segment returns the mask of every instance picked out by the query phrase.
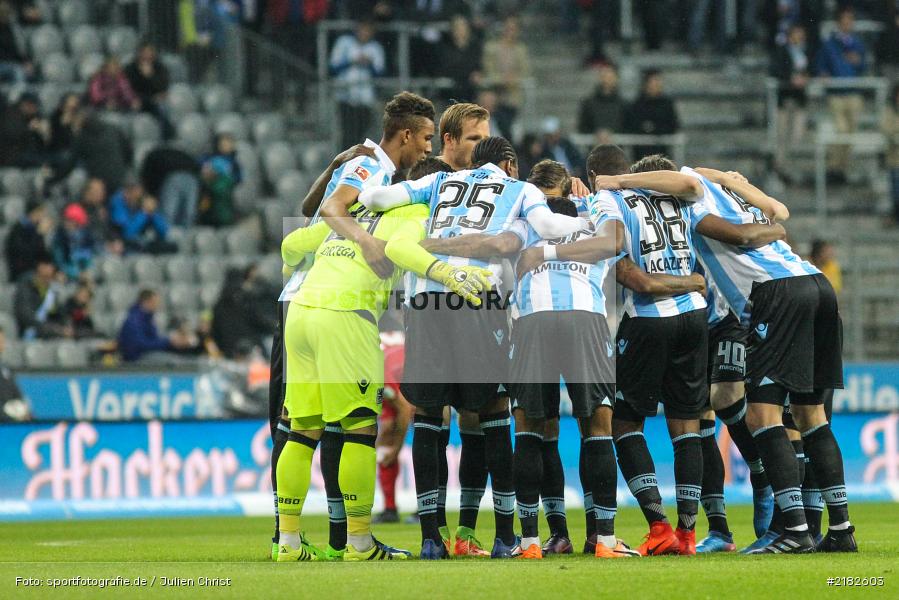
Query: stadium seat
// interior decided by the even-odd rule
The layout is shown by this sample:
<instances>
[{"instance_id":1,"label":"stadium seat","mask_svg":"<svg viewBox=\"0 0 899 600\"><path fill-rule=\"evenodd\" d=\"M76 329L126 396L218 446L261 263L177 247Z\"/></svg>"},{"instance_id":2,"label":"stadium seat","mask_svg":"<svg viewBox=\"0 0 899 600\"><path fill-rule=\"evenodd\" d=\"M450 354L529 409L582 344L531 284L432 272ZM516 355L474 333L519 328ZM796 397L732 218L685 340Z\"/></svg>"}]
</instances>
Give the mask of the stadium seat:
<instances>
[{"instance_id":1,"label":"stadium seat","mask_svg":"<svg viewBox=\"0 0 899 600\"><path fill-rule=\"evenodd\" d=\"M131 123L131 128L133 139L135 143L144 142L159 142L161 138L161 128L158 121L151 115L145 113L141 113L134 116Z\"/></svg>"},{"instance_id":2,"label":"stadium seat","mask_svg":"<svg viewBox=\"0 0 899 600\"><path fill-rule=\"evenodd\" d=\"M258 210L258 181L254 178L258 177L253 174L252 179L245 177L244 181L237 186L234 191L234 200L236 208L243 213L251 213Z\"/></svg>"},{"instance_id":3,"label":"stadium seat","mask_svg":"<svg viewBox=\"0 0 899 600\"><path fill-rule=\"evenodd\" d=\"M58 365L65 368L83 368L88 366L89 362L89 352L87 347L84 343L80 343L76 341L64 340L56 344L56 360Z\"/></svg>"},{"instance_id":4,"label":"stadium seat","mask_svg":"<svg viewBox=\"0 0 899 600\"><path fill-rule=\"evenodd\" d=\"M165 261L165 273L168 281L176 283L192 283L196 281L196 273L194 267L196 261L192 258L181 256L174 256Z\"/></svg>"},{"instance_id":5,"label":"stadium seat","mask_svg":"<svg viewBox=\"0 0 899 600\"><path fill-rule=\"evenodd\" d=\"M258 146L260 146L283 139L285 128L283 119L280 115L273 113L255 116L253 117L253 139Z\"/></svg>"},{"instance_id":6,"label":"stadium seat","mask_svg":"<svg viewBox=\"0 0 899 600\"><path fill-rule=\"evenodd\" d=\"M296 169L285 173L278 179L276 187L278 196L281 200L298 206L305 196L308 191L309 183L304 175Z\"/></svg>"},{"instance_id":7,"label":"stadium seat","mask_svg":"<svg viewBox=\"0 0 899 600\"><path fill-rule=\"evenodd\" d=\"M8 340L13 339L17 339L19 334L16 320L11 312L0 312L0 327L5 333Z\"/></svg>"},{"instance_id":8,"label":"stadium seat","mask_svg":"<svg viewBox=\"0 0 899 600\"><path fill-rule=\"evenodd\" d=\"M45 113L52 113L65 93L65 88L53 83L45 83L38 87L37 93L42 107Z\"/></svg>"},{"instance_id":9,"label":"stadium seat","mask_svg":"<svg viewBox=\"0 0 899 600\"><path fill-rule=\"evenodd\" d=\"M2 209L3 222L6 224L11 225L17 222L24 213L26 204L24 198L17 196L7 196L3 197L0 197L0 206Z\"/></svg>"},{"instance_id":10,"label":"stadium seat","mask_svg":"<svg viewBox=\"0 0 899 600\"><path fill-rule=\"evenodd\" d=\"M90 53L80 58L77 68L79 81L87 82L101 69L104 59L103 55L99 53Z\"/></svg>"},{"instance_id":11,"label":"stadium seat","mask_svg":"<svg viewBox=\"0 0 899 600\"><path fill-rule=\"evenodd\" d=\"M289 225L285 223L284 218L290 216L285 204L278 201L272 201L265 204L263 208L266 227L266 234L268 239L280 242L283 238L285 233L284 228Z\"/></svg>"},{"instance_id":12,"label":"stadium seat","mask_svg":"<svg viewBox=\"0 0 899 600\"><path fill-rule=\"evenodd\" d=\"M70 83L74 78L75 70L70 59L61 53L57 52L45 56L41 63L41 71L45 79L50 82L62 84Z\"/></svg>"},{"instance_id":13,"label":"stadium seat","mask_svg":"<svg viewBox=\"0 0 899 600\"><path fill-rule=\"evenodd\" d=\"M169 106L175 118L194 112L197 107L197 101L190 86L184 83L179 83L170 86L167 96Z\"/></svg>"},{"instance_id":14,"label":"stadium seat","mask_svg":"<svg viewBox=\"0 0 899 600\"><path fill-rule=\"evenodd\" d=\"M217 283L207 286L205 285L200 288L200 301L203 309L212 309L218 300L221 290L221 282Z\"/></svg>"},{"instance_id":15,"label":"stadium seat","mask_svg":"<svg viewBox=\"0 0 899 600\"><path fill-rule=\"evenodd\" d=\"M315 172L320 172L330 161L332 157L327 148L319 145L310 145L305 147L302 153L302 165L305 170Z\"/></svg>"},{"instance_id":16,"label":"stadium seat","mask_svg":"<svg viewBox=\"0 0 899 600\"><path fill-rule=\"evenodd\" d=\"M203 255L221 255L224 251L224 246L221 234L210 228L198 228L193 234L193 246L196 253Z\"/></svg>"},{"instance_id":17,"label":"stadium seat","mask_svg":"<svg viewBox=\"0 0 899 600\"><path fill-rule=\"evenodd\" d=\"M189 312L195 312L199 303L198 291L196 287L192 285L184 283L179 283L169 287L167 291L169 312L183 315Z\"/></svg>"},{"instance_id":18,"label":"stadium seat","mask_svg":"<svg viewBox=\"0 0 899 600\"><path fill-rule=\"evenodd\" d=\"M101 310L95 305L92 319L96 330L105 336L110 337L115 337L117 333L117 326L120 324L117 322L118 314L110 310Z\"/></svg>"},{"instance_id":19,"label":"stadium seat","mask_svg":"<svg viewBox=\"0 0 899 600\"><path fill-rule=\"evenodd\" d=\"M212 115L222 114L231 111L234 103L232 95L229 89L222 85L213 85L206 90L203 94L203 106L206 113Z\"/></svg>"},{"instance_id":20,"label":"stadium seat","mask_svg":"<svg viewBox=\"0 0 899 600\"><path fill-rule=\"evenodd\" d=\"M197 270L204 288L212 284L218 285L223 281L227 267L220 258L206 257L201 257L197 264Z\"/></svg>"},{"instance_id":21,"label":"stadium seat","mask_svg":"<svg viewBox=\"0 0 899 600\"><path fill-rule=\"evenodd\" d=\"M160 57L161 61L166 67L169 72L171 82L178 83L183 83L188 81L189 71L184 58L177 54L167 53L162 53Z\"/></svg>"},{"instance_id":22,"label":"stadium seat","mask_svg":"<svg viewBox=\"0 0 899 600\"><path fill-rule=\"evenodd\" d=\"M137 291L136 287L129 284L116 284L105 286L107 307L110 311L121 312L127 311L136 300L137 296Z\"/></svg>"},{"instance_id":23,"label":"stadium seat","mask_svg":"<svg viewBox=\"0 0 899 600\"><path fill-rule=\"evenodd\" d=\"M163 270L159 262L155 258L147 256L141 256L134 261L132 272L134 281L141 285L147 284L152 285L160 284L164 282L164 277Z\"/></svg>"},{"instance_id":24,"label":"stadium seat","mask_svg":"<svg viewBox=\"0 0 899 600\"><path fill-rule=\"evenodd\" d=\"M16 369L24 366L23 345L14 341L7 339L6 345L3 352L0 356L0 360L5 365L11 368Z\"/></svg>"},{"instance_id":25,"label":"stadium seat","mask_svg":"<svg viewBox=\"0 0 899 600\"><path fill-rule=\"evenodd\" d=\"M131 56L135 52L138 42L137 36L135 32L132 28L123 26L114 28L107 34L106 43L107 52L120 58L126 58Z\"/></svg>"},{"instance_id":26,"label":"stadium seat","mask_svg":"<svg viewBox=\"0 0 899 600\"><path fill-rule=\"evenodd\" d=\"M101 257L97 269L98 275L102 282L113 284L125 284L131 281L129 265L125 261L118 257L110 257Z\"/></svg>"},{"instance_id":27,"label":"stadium seat","mask_svg":"<svg viewBox=\"0 0 899 600\"><path fill-rule=\"evenodd\" d=\"M79 197L88 179L88 173L82 168L76 168L68 175L65 182L66 190L71 197Z\"/></svg>"},{"instance_id":28,"label":"stadium seat","mask_svg":"<svg viewBox=\"0 0 899 600\"><path fill-rule=\"evenodd\" d=\"M57 10L58 22L64 26L67 27L88 23L90 19L90 10L86 2L82 0L64 0L59 5Z\"/></svg>"},{"instance_id":29,"label":"stadium seat","mask_svg":"<svg viewBox=\"0 0 899 600\"><path fill-rule=\"evenodd\" d=\"M97 31L93 26L87 25L80 25L73 30L69 35L68 40L69 49L73 57L78 58L97 53L102 53L102 43Z\"/></svg>"},{"instance_id":30,"label":"stadium seat","mask_svg":"<svg viewBox=\"0 0 899 600\"><path fill-rule=\"evenodd\" d=\"M282 265L283 267L282 259L279 253L270 253L265 255L263 259L259 262L259 275L265 280L279 287L283 284Z\"/></svg>"},{"instance_id":31,"label":"stadium seat","mask_svg":"<svg viewBox=\"0 0 899 600\"><path fill-rule=\"evenodd\" d=\"M266 176L269 182L274 183L283 173L296 168L296 161L291 148L286 142L274 142L265 148L263 157Z\"/></svg>"},{"instance_id":32,"label":"stadium seat","mask_svg":"<svg viewBox=\"0 0 899 600\"><path fill-rule=\"evenodd\" d=\"M210 134L209 125L206 119L203 115L196 113L192 113L180 118L177 127L178 133L178 137L188 151L194 154L200 154L208 150L210 142Z\"/></svg>"},{"instance_id":33,"label":"stadium seat","mask_svg":"<svg viewBox=\"0 0 899 600\"><path fill-rule=\"evenodd\" d=\"M247 257L254 257L258 255L259 251L259 240L251 233L242 229L235 229L227 233L226 239L226 243L228 251L232 256Z\"/></svg>"},{"instance_id":34,"label":"stadium seat","mask_svg":"<svg viewBox=\"0 0 899 600\"><path fill-rule=\"evenodd\" d=\"M29 197L31 193L31 188L22 171L15 169L5 169L0 177L0 187L5 194L23 197Z\"/></svg>"},{"instance_id":35,"label":"stadium seat","mask_svg":"<svg viewBox=\"0 0 899 600\"><path fill-rule=\"evenodd\" d=\"M250 170L258 175L259 167L259 157L256 148L252 142L238 139L237 146L237 158L241 165L242 170L245 176Z\"/></svg>"},{"instance_id":36,"label":"stadium seat","mask_svg":"<svg viewBox=\"0 0 899 600\"><path fill-rule=\"evenodd\" d=\"M225 133L229 133L237 140L246 140L248 136L248 128L243 116L238 113L232 112L228 112L222 114L216 118L214 128L215 134Z\"/></svg>"},{"instance_id":37,"label":"stadium seat","mask_svg":"<svg viewBox=\"0 0 899 600\"><path fill-rule=\"evenodd\" d=\"M135 142L134 151L134 165L141 165L147 154L158 146L159 146L159 142L149 141L145 141L141 142Z\"/></svg>"},{"instance_id":38,"label":"stadium seat","mask_svg":"<svg viewBox=\"0 0 899 600\"><path fill-rule=\"evenodd\" d=\"M13 313L14 307L14 301L15 287L11 285L2 285L0 288L0 313Z\"/></svg>"},{"instance_id":39,"label":"stadium seat","mask_svg":"<svg viewBox=\"0 0 899 600\"><path fill-rule=\"evenodd\" d=\"M31 55L40 62L47 56L54 53L58 53L64 51L64 39L62 34L56 26L51 24L44 24L35 28L32 32L30 38Z\"/></svg>"},{"instance_id":40,"label":"stadium seat","mask_svg":"<svg viewBox=\"0 0 899 600\"><path fill-rule=\"evenodd\" d=\"M30 341L24 345L23 353L25 365L31 368L49 368L55 366L57 361L56 344L52 342L40 340Z\"/></svg>"}]
</instances>

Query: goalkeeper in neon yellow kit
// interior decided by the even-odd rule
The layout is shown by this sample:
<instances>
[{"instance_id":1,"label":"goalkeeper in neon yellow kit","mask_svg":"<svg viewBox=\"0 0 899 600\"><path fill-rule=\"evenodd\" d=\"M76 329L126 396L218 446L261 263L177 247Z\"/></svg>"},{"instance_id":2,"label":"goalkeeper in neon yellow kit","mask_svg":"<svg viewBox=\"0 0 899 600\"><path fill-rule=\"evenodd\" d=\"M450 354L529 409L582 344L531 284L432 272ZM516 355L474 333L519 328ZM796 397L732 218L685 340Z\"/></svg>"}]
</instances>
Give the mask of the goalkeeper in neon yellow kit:
<instances>
[{"instance_id":1,"label":"goalkeeper in neon yellow kit","mask_svg":"<svg viewBox=\"0 0 899 600\"><path fill-rule=\"evenodd\" d=\"M480 303L479 292L489 285L490 271L477 267L454 267L435 258L418 244L425 236L429 207L421 204L399 207L383 213L373 212L358 203L351 206L343 224L363 228L377 240L385 241L384 254L398 267L384 280L369 266L358 243L344 238L323 222L288 234L281 247L285 264L298 267L315 250L314 263L288 310L285 328L287 383L285 407L291 422L291 432L277 465L277 487L280 521L279 561L318 560L325 555L300 536L300 514L309 487L313 454L326 422L339 422L346 434L338 474L347 514L347 545L343 560L407 559L411 553L382 544L371 535L370 524L376 477L376 419L381 410L381 393L383 386L383 360L377 323L387 306L391 293L406 269L431 278L476 305Z\"/></svg>"}]
</instances>

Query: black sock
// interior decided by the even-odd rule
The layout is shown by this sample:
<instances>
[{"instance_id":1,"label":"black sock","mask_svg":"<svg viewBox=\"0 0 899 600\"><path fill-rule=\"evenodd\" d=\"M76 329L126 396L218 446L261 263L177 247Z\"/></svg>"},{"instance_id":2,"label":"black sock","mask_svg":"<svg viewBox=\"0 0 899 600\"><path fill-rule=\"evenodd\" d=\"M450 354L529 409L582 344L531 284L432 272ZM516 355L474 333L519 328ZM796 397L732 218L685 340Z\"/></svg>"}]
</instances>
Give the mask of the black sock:
<instances>
[{"instance_id":1,"label":"black sock","mask_svg":"<svg viewBox=\"0 0 899 600\"><path fill-rule=\"evenodd\" d=\"M542 438L540 434L532 432L517 432L515 436L514 459L514 470L515 488L519 518L522 530L522 537L538 537L538 522L540 487L543 477L543 461L541 448Z\"/></svg>"},{"instance_id":2,"label":"black sock","mask_svg":"<svg viewBox=\"0 0 899 600\"><path fill-rule=\"evenodd\" d=\"M643 432L626 433L615 440L618 461L622 474L627 482L629 488L637 500L644 515L649 524L659 521L667 522L662 503L653 461L648 449Z\"/></svg>"},{"instance_id":3,"label":"black sock","mask_svg":"<svg viewBox=\"0 0 899 600\"><path fill-rule=\"evenodd\" d=\"M790 440L797 460L797 468L799 476L800 488L805 479L807 458L805 454L802 440Z\"/></svg>"},{"instance_id":4,"label":"black sock","mask_svg":"<svg viewBox=\"0 0 899 600\"><path fill-rule=\"evenodd\" d=\"M271 483L274 496L275 518L275 532L273 538L273 542L277 542L279 538L279 518L277 498L277 478L276 476L278 460L288 438L288 432L278 427L275 431L271 456ZM279 425L286 423L286 427L289 431L289 422L279 421Z\"/></svg>"},{"instance_id":5,"label":"black sock","mask_svg":"<svg viewBox=\"0 0 899 600\"><path fill-rule=\"evenodd\" d=\"M507 545L512 545L515 540L514 527L515 499L511 437L510 432L510 417L507 411L480 417L480 425L485 437L485 455L493 493L496 536Z\"/></svg>"},{"instance_id":6,"label":"black sock","mask_svg":"<svg viewBox=\"0 0 899 600\"><path fill-rule=\"evenodd\" d=\"M564 497L564 471L558 447L558 438L550 440L544 439L541 445L543 473L540 491L544 512L551 534L565 537L569 537Z\"/></svg>"},{"instance_id":7,"label":"black sock","mask_svg":"<svg viewBox=\"0 0 899 600\"><path fill-rule=\"evenodd\" d=\"M724 492L724 484L725 472L724 465L715 435L715 420L700 420L700 427L702 462L702 494L700 500L707 517L709 530L719 532L726 535L730 533L727 520Z\"/></svg>"},{"instance_id":8,"label":"black sock","mask_svg":"<svg viewBox=\"0 0 899 600\"><path fill-rule=\"evenodd\" d=\"M438 483L438 504L437 515L438 527L447 527L446 512L446 497L448 477L447 448L450 436L450 428L446 425L441 426L440 449L438 452L438 464L439 468Z\"/></svg>"},{"instance_id":9,"label":"black sock","mask_svg":"<svg viewBox=\"0 0 899 600\"><path fill-rule=\"evenodd\" d=\"M839 525L849 521L848 504L844 474L844 469L841 451L829 424L826 423L803 433L806 454L809 460L809 467L814 470L816 479L827 507L830 526Z\"/></svg>"},{"instance_id":10,"label":"black sock","mask_svg":"<svg viewBox=\"0 0 899 600\"><path fill-rule=\"evenodd\" d=\"M585 532L588 539L596 533L596 516L593 498L592 489L593 483L588 474L584 449L584 438L582 438L579 456L579 477L583 492L585 513Z\"/></svg>"},{"instance_id":11,"label":"black sock","mask_svg":"<svg viewBox=\"0 0 899 600\"><path fill-rule=\"evenodd\" d=\"M674 463L676 495L678 518L678 529L687 530L693 530L695 526L699 503L702 492L703 470L702 445L699 433L685 433L672 439L674 450Z\"/></svg>"},{"instance_id":12,"label":"black sock","mask_svg":"<svg viewBox=\"0 0 899 600\"><path fill-rule=\"evenodd\" d=\"M753 433L756 444L774 493L775 500L781 511L781 516L784 528L788 530L804 530L806 525L803 510L797 460L792 446L783 425L776 425L762 428Z\"/></svg>"},{"instance_id":13,"label":"black sock","mask_svg":"<svg viewBox=\"0 0 899 600\"><path fill-rule=\"evenodd\" d=\"M759 455L754 439L745 422L746 406L746 399L742 399L732 405L716 412L716 414L727 427L731 438L750 469L750 480L753 490L761 490L766 488L770 485Z\"/></svg>"},{"instance_id":14,"label":"black sock","mask_svg":"<svg viewBox=\"0 0 899 600\"><path fill-rule=\"evenodd\" d=\"M825 503L815 476L815 471L808 464L809 460L806 454L806 469L802 487L803 504L810 535L815 539L820 533L823 514Z\"/></svg>"},{"instance_id":15,"label":"black sock","mask_svg":"<svg viewBox=\"0 0 899 600\"><path fill-rule=\"evenodd\" d=\"M595 532L600 535L614 535L614 522L617 510L617 465L615 459L613 440L611 436L592 436L585 439L582 446L582 452L585 456L585 463L587 471L591 476L591 487L593 491L593 500Z\"/></svg>"},{"instance_id":16,"label":"black sock","mask_svg":"<svg viewBox=\"0 0 899 600\"><path fill-rule=\"evenodd\" d=\"M485 437L482 432L472 433L462 431L460 435L462 443L459 467L459 479L461 490L459 525L474 530L476 527L480 503L485 491L488 474L485 455Z\"/></svg>"},{"instance_id":17,"label":"black sock","mask_svg":"<svg viewBox=\"0 0 899 600\"><path fill-rule=\"evenodd\" d=\"M439 462L440 441L442 418L418 415L414 417L413 449L413 467L418 505L418 511L422 536L422 540L430 539L439 544L443 543L438 529L437 514L439 491Z\"/></svg>"},{"instance_id":18,"label":"black sock","mask_svg":"<svg viewBox=\"0 0 899 600\"><path fill-rule=\"evenodd\" d=\"M320 463L327 498L329 514L329 545L336 550L342 549L346 546L347 532L347 525L345 508L338 478L340 460L344 440L343 433L339 425L327 425L322 435L320 444L321 452Z\"/></svg>"}]
</instances>

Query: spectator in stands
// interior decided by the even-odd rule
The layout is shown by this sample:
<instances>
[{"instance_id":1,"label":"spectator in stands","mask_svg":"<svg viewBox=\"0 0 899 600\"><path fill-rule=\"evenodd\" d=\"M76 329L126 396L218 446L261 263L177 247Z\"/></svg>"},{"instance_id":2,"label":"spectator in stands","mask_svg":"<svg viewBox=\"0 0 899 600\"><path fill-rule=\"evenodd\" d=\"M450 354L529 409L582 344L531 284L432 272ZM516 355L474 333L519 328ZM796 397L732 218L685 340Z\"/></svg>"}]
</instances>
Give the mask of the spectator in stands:
<instances>
[{"instance_id":1,"label":"spectator in stands","mask_svg":"<svg viewBox=\"0 0 899 600\"><path fill-rule=\"evenodd\" d=\"M523 137L520 147L522 150L519 154L519 169L520 179L525 180L528 176L533 166L542 159L543 147L541 136L534 133L526 133Z\"/></svg>"},{"instance_id":2,"label":"spectator in stands","mask_svg":"<svg viewBox=\"0 0 899 600\"><path fill-rule=\"evenodd\" d=\"M659 136L673 134L679 130L679 122L674 102L671 98L664 95L662 74L657 70L649 70L644 73L641 94L629 107L625 112L623 127L627 133ZM635 156L640 157L656 153L669 154L668 146L658 145L634 147Z\"/></svg>"},{"instance_id":3,"label":"spectator in stands","mask_svg":"<svg viewBox=\"0 0 899 600\"><path fill-rule=\"evenodd\" d=\"M56 268L50 255L39 256L33 274L22 278L17 285L14 297L14 313L21 338L27 340L35 339L72 338L74 330L66 323L62 307L63 290L58 278Z\"/></svg>"},{"instance_id":4,"label":"spectator in stands","mask_svg":"<svg viewBox=\"0 0 899 600\"><path fill-rule=\"evenodd\" d=\"M570 174L580 177L584 176L583 170L584 160L574 144L562 134L560 121L557 117L551 116L544 119L542 126L543 132L541 159L546 158L554 160L564 165Z\"/></svg>"},{"instance_id":5,"label":"spectator in stands","mask_svg":"<svg viewBox=\"0 0 899 600\"><path fill-rule=\"evenodd\" d=\"M778 162L782 162L785 149L801 142L805 136L807 117L805 108L807 103L807 88L810 78L809 57L807 53L805 28L801 25L797 24L791 26L785 43L776 47L771 63L771 74L778 79L778 123L779 127Z\"/></svg>"},{"instance_id":6,"label":"spectator in stands","mask_svg":"<svg viewBox=\"0 0 899 600\"><path fill-rule=\"evenodd\" d=\"M65 316L73 331L73 337L76 339L86 339L104 337L101 333L96 330L93 320L91 316L92 310L91 302L93 298L93 292L90 285L86 283L81 283L73 294L65 303L64 310Z\"/></svg>"},{"instance_id":7,"label":"spectator in stands","mask_svg":"<svg viewBox=\"0 0 899 600\"><path fill-rule=\"evenodd\" d=\"M44 16L43 11L36 0L12 0L12 5L16 10L17 20L26 25L37 25L43 22Z\"/></svg>"},{"instance_id":8,"label":"spectator in stands","mask_svg":"<svg viewBox=\"0 0 899 600\"><path fill-rule=\"evenodd\" d=\"M67 93L60 100L50 119L50 151L55 154L60 163L70 162L72 149L76 135L75 124L82 110L81 95L74 93Z\"/></svg>"},{"instance_id":9,"label":"spectator in stands","mask_svg":"<svg viewBox=\"0 0 899 600\"><path fill-rule=\"evenodd\" d=\"M30 275L37 265L39 258L49 254L45 242L45 237L52 228L52 221L47 214L46 207L42 202L30 201L26 207L26 211L19 221L13 225L5 240L5 251L10 281L15 282L25 275Z\"/></svg>"},{"instance_id":10,"label":"spectator in stands","mask_svg":"<svg viewBox=\"0 0 899 600\"><path fill-rule=\"evenodd\" d=\"M820 239L816 239L812 241L809 258L810 262L818 268L825 276L829 281L837 294L840 294L842 290L842 273L840 263L837 261L835 248L833 244L827 241Z\"/></svg>"},{"instance_id":11,"label":"spectator in stands","mask_svg":"<svg viewBox=\"0 0 899 600\"><path fill-rule=\"evenodd\" d=\"M524 80L530 76L530 60L526 45L519 39L520 29L518 18L509 15L503 22L502 34L498 38L490 41L485 45L483 59L484 79L487 84L495 87L499 93L498 105L495 111L491 111L491 121L495 120L503 131L511 131L512 125L522 105L524 96Z\"/></svg>"},{"instance_id":12,"label":"spectator in stands","mask_svg":"<svg viewBox=\"0 0 899 600\"><path fill-rule=\"evenodd\" d=\"M773 50L776 46L786 44L790 28L795 25L803 25L806 29L806 33L809 56L815 56L820 42L819 28L824 16L824 2L820 0L765 0L761 13L768 30L768 47Z\"/></svg>"},{"instance_id":13,"label":"spectator in stands","mask_svg":"<svg viewBox=\"0 0 899 600\"><path fill-rule=\"evenodd\" d=\"M121 256L124 248L110 220L110 214L107 204L107 191L104 182L97 178L89 178L82 189L79 202L86 212L88 220L90 233L96 245L97 252L104 252Z\"/></svg>"},{"instance_id":14,"label":"spectator in stands","mask_svg":"<svg viewBox=\"0 0 899 600\"><path fill-rule=\"evenodd\" d=\"M201 177L203 184L203 197L198 219L200 223L217 227L223 227L233 225L236 220L234 205L234 189L242 180L242 174L240 165L237 159L236 144L235 138L230 133L221 133L216 135L215 142L215 152L203 158L201 162Z\"/></svg>"},{"instance_id":15,"label":"spectator in stands","mask_svg":"<svg viewBox=\"0 0 899 600\"><path fill-rule=\"evenodd\" d=\"M119 231L127 252L162 254L176 252L178 247L168 240L169 225L158 209L158 200L153 196L144 194L142 186L136 181L132 181L114 195L110 201L111 222Z\"/></svg>"},{"instance_id":16,"label":"spectator in stands","mask_svg":"<svg viewBox=\"0 0 899 600\"><path fill-rule=\"evenodd\" d=\"M202 82L206 79L209 67L222 43L218 30L214 4L206 0L181 0L179 4L178 17L178 30L180 34L180 47L185 56L191 81Z\"/></svg>"},{"instance_id":17,"label":"spectator in stands","mask_svg":"<svg viewBox=\"0 0 899 600\"><path fill-rule=\"evenodd\" d=\"M73 202L66 206L62 214L62 221L55 232L51 245L51 250L56 264L61 273L71 280L77 280L82 273L90 268L96 251L95 242L91 232L87 213L81 205Z\"/></svg>"},{"instance_id":18,"label":"spectator in stands","mask_svg":"<svg viewBox=\"0 0 899 600\"><path fill-rule=\"evenodd\" d=\"M49 123L41 117L39 99L30 92L22 95L15 104L8 108L0 121L0 140L4 140L0 147L0 166L10 166L24 168L33 168L46 166L49 160L48 145L50 134Z\"/></svg>"},{"instance_id":19,"label":"spectator in stands","mask_svg":"<svg viewBox=\"0 0 899 600\"><path fill-rule=\"evenodd\" d=\"M189 227L195 223L200 187L198 163L195 158L183 151L172 147L163 147L152 150L145 158L140 173L140 179L146 192L159 199L162 212L170 226Z\"/></svg>"},{"instance_id":20,"label":"spectator in stands","mask_svg":"<svg viewBox=\"0 0 899 600\"><path fill-rule=\"evenodd\" d=\"M25 39L21 29L13 18L12 6L7 1L0 1L0 83L24 84L33 74L33 66L26 51Z\"/></svg>"},{"instance_id":21,"label":"spectator in stands","mask_svg":"<svg viewBox=\"0 0 899 600\"><path fill-rule=\"evenodd\" d=\"M843 7L837 13L837 28L822 45L817 55L817 71L819 76L840 79L849 79L859 77L865 74L866 66L866 50L860 38L854 33L855 13L850 7ZM829 91L828 102L837 132L844 134L852 134L857 130L858 118L864 107L863 97L858 91L849 87ZM850 145L834 145L829 147L828 158L828 179L833 183L845 183L849 160Z\"/></svg>"},{"instance_id":22,"label":"spectator in stands","mask_svg":"<svg viewBox=\"0 0 899 600\"><path fill-rule=\"evenodd\" d=\"M357 25L355 33L342 35L336 41L331 53L329 63L336 87L335 96L337 100L342 131L342 144L346 147L352 146L364 138L371 124L372 116L372 107L377 98L373 79L384 74L386 64L383 46L374 38L375 29L372 21L360 21Z\"/></svg>"},{"instance_id":23,"label":"spectator in stands","mask_svg":"<svg viewBox=\"0 0 899 600\"><path fill-rule=\"evenodd\" d=\"M132 88L140 101L140 110L154 116L159 122L162 129L164 139L168 140L174 137L175 131L166 109L166 95L169 88L169 74L167 69L160 59L155 46L150 43L143 43L138 49L135 60L126 67L125 74Z\"/></svg>"},{"instance_id":24,"label":"spectator in stands","mask_svg":"<svg viewBox=\"0 0 899 600\"><path fill-rule=\"evenodd\" d=\"M265 347L265 338L272 335L274 331L274 324L270 312L265 307L269 290L260 279L256 264L244 269L231 268L227 273L219 298L213 308L212 336L225 357L231 358L239 354L241 345Z\"/></svg>"},{"instance_id":25,"label":"spectator in stands","mask_svg":"<svg viewBox=\"0 0 899 600\"><path fill-rule=\"evenodd\" d=\"M107 57L99 71L91 78L88 88L88 97L91 104L95 107L115 111L133 111L141 108L140 100L122 69L119 60L113 56Z\"/></svg>"},{"instance_id":26,"label":"spectator in stands","mask_svg":"<svg viewBox=\"0 0 899 600\"><path fill-rule=\"evenodd\" d=\"M618 73L615 65L608 63L594 67L597 83L592 94L581 101L578 120L578 133L598 135L602 132L621 132L624 109L624 103L620 95L618 84Z\"/></svg>"},{"instance_id":27,"label":"spectator in stands","mask_svg":"<svg viewBox=\"0 0 899 600\"><path fill-rule=\"evenodd\" d=\"M191 340L181 332L174 332L169 337L160 334L153 319L160 306L160 296L155 290L144 289L139 292L137 301L129 310L118 336L119 350L124 361L129 362L139 361L148 364L175 364L184 362L175 352L192 346Z\"/></svg>"},{"instance_id":28,"label":"spectator in stands","mask_svg":"<svg viewBox=\"0 0 899 600\"><path fill-rule=\"evenodd\" d=\"M82 111L73 123L76 134L72 153L75 161L85 169L90 177L96 177L103 181L107 190L113 190L121 187L131 161L132 151L131 145L126 135L119 127L105 122L97 115Z\"/></svg>"},{"instance_id":29,"label":"spectator in stands","mask_svg":"<svg viewBox=\"0 0 899 600\"><path fill-rule=\"evenodd\" d=\"M501 136L511 140L511 130L507 128L511 126L511 122L506 121L500 122L494 117L499 109L499 95L495 89L491 87L485 87L478 92L476 103L484 108L491 114L491 118L488 122L491 136Z\"/></svg>"},{"instance_id":30,"label":"spectator in stands","mask_svg":"<svg viewBox=\"0 0 899 600\"><path fill-rule=\"evenodd\" d=\"M481 83L483 76L481 65L483 49L479 39L474 36L470 23L465 16L459 15L452 18L449 38L442 43L438 52L439 75L453 80L453 87L443 92L445 100L455 100L461 102L470 102L474 101L477 89Z\"/></svg>"},{"instance_id":31,"label":"spectator in stands","mask_svg":"<svg viewBox=\"0 0 899 600\"><path fill-rule=\"evenodd\" d=\"M2 357L6 347L6 339L5 332L0 327L0 423L17 422L24 422L30 420L31 416L29 406L18 385L14 373L6 364Z\"/></svg>"},{"instance_id":32,"label":"spectator in stands","mask_svg":"<svg viewBox=\"0 0 899 600\"><path fill-rule=\"evenodd\" d=\"M891 220L893 225L899 224L899 82L893 86L888 106L885 112L882 128L887 143L886 158L886 166L889 170L891 183L892 213Z\"/></svg>"}]
</instances>

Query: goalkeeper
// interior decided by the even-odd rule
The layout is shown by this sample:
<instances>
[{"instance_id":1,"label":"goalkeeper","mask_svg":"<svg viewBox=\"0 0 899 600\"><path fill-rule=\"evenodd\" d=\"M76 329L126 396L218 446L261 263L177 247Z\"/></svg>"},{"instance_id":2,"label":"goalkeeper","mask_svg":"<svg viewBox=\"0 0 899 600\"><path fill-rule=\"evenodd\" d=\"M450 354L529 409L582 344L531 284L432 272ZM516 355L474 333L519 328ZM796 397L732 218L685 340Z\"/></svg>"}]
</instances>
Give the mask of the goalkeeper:
<instances>
[{"instance_id":1,"label":"goalkeeper","mask_svg":"<svg viewBox=\"0 0 899 600\"><path fill-rule=\"evenodd\" d=\"M300 516L310 482L312 457L326 422L339 422L346 433L339 468L339 485L343 493L347 519L347 545L344 561L406 559L411 553L382 544L372 536L370 526L376 475L376 419L380 412L383 383L383 360L377 323L405 269L438 282L475 305L481 304L480 292L488 285L489 271L475 266L454 267L437 259L420 246L429 214L428 205L409 205L378 213L357 203L351 206L343 227L360 227L384 247L384 254L397 266L390 277L383 279L370 268L359 245L334 232L324 222L292 232L282 243L282 257L287 266L298 267L315 251L314 264L289 306L284 330L287 373L285 409L290 419L290 434L277 465L277 488L280 522L278 562L323 559L325 554L301 537Z\"/></svg>"}]
</instances>

